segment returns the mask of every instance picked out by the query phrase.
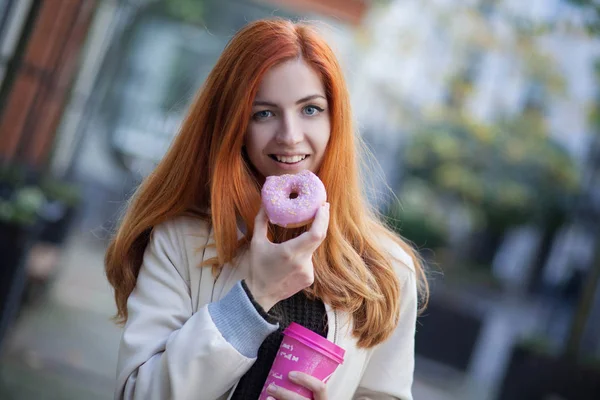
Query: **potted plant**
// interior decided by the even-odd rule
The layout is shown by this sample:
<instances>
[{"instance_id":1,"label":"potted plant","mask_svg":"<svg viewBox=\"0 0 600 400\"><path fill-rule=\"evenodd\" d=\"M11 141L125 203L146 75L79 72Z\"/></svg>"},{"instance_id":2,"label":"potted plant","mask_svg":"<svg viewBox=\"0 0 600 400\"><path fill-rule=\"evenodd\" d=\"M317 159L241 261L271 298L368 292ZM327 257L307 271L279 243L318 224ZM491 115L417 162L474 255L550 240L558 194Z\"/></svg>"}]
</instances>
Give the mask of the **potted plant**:
<instances>
[{"instance_id":1,"label":"potted plant","mask_svg":"<svg viewBox=\"0 0 600 400\"><path fill-rule=\"evenodd\" d=\"M49 284L57 273L63 250L63 245L66 239L81 199L80 189L77 185L49 176L42 176L39 180L39 188L44 194L46 200L41 210L41 221L38 234L35 241L29 250L26 264L27 280L23 299L25 303L30 303L40 298L46 291Z\"/></svg>"},{"instance_id":2,"label":"potted plant","mask_svg":"<svg viewBox=\"0 0 600 400\"><path fill-rule=\"evenodd\" d=\"M44 208L44 225L40 234L39 241L59 245L63 243L68 233L70 226L81 200L81 189L75 184L49 176L41 177L39 185L47 200L47 204Z\"/></svg>"},{"instance_id":3,"label":"potted plant","mask_svg":"<svg viewBox=\"0 0 600 400\"><path fill-rule=\"evenodd\" d=\"M0 343L9 325L13 320L20 305L22 292L26 282L25 258L34 239L39 225L39 215L45 201L42 191L37 186L26 186L19 188L13 188L11 194L5 198L0 199L0 252L1 256L0 261Z\"/></svg>"}]
</instances>

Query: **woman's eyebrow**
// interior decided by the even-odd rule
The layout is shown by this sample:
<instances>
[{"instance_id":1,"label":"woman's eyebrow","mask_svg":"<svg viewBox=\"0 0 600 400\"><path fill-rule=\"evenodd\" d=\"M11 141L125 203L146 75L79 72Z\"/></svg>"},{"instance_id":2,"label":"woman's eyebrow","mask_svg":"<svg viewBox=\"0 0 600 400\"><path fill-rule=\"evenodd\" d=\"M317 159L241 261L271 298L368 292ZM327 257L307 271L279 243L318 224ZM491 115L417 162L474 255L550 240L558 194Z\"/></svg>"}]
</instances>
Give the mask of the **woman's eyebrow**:
<instances>
[{"instance_id":1,"label":"woman's eyebrow","mask_svg":"<svg viewBox=\"0 0 600 400\"><path fill-rule=\"evenodd\" d=\"M314 94L302 98L297 101L296 100L296 104L300 104L317 98L321 98L325 100L327 100L323 95L315 94ZM259 100L255 100L252 105L255 106L280 107L276 104L271 102Z\"/></svg>"},{"instance_id":2,"label":"woman's eyebrow","mask_svg":"<svg viewBox=\"0 0 600 400\"><path fill-rule=\"evenodd\" d=\"M263 101L257 100L259 101L254 101L252 105L255 106L264 106L273 107L277 108L278 106L274 103L269 102L265 101Z\"/></svg>"},{"instance_id":3,"label":"woman's eyebrow","mask_svg":"<svg viewBox=\"0 0 600 400\"><path fill-rule=\"evenodd\" d=\"M317 98L323 98L321 99L327 100L324 96L317 94L313 94L300 99L296 102L296 104L300 104Z\"/></svg>"}]
</instances>

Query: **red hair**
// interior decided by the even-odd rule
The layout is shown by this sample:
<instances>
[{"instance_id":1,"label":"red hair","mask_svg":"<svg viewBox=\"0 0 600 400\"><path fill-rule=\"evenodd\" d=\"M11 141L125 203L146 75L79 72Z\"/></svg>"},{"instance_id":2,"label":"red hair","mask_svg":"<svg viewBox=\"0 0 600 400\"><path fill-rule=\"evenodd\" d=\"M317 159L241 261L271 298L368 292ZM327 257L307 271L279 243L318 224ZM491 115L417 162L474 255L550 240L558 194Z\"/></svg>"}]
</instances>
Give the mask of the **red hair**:
<instances>
[{"instance_id":1,"label":"red hair","mask_svg":"<svg viewBox=\"0 0 600 400\"><path fill-rule=\"evenodd\" d=\"M380 244L383 236L392 239L412 257L423 294L427 296L427 285L419 259L410 246L394 234L370 211L362 192L358 157L360 145L353 131L349 97L341 69L331 49L312 27L306 24L277 19L251 22L235 35L226 47L191 107L179 133L164 158L137 190L115 236L108 247L105 262L107 277L114 288L119 320L127 320L127 299L134 287L151 230L160 223L190 211L212 223L218 258L209 262L216 269L234 259L251 239L255 216L260 206L260 186L242 152L244 137L250 118L252 103L264 74L275 65L301 57L321 76L327 97L331 123L330 139L318 174L326 187L331 208L328 236L314 255L315 283L306 292L327 302L335 309L347 311L353 316L354 333L360 347L371 347L385 340L397 325L401 294L397 276L393 269L390 252ZM282 241L299 233L300 230L271 230L270 236ZM237 217L243 218L249 233L239 242L237 238Z\"/></svg>"}]
</instances>

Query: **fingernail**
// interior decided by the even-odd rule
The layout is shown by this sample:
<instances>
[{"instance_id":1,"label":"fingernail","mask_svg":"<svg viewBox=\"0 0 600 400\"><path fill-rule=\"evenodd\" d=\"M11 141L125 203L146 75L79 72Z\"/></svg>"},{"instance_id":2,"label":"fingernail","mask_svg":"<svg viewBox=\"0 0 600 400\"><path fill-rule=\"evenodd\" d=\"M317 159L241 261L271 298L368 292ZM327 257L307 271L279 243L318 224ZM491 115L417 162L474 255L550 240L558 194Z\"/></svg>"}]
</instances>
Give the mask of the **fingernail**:
<instances>
[{"instance_id":1,"label":"fingernail","mask_svg":"<svg viewBox=\"0 0 600 400\"><path fill-rule=\"evenodd\" d=\"M294 379L298 378L298 376L297 372L293 371L294 372L290 372L288 376L290 377L288 378Z\"/></svg>"},{"instance_id":2,"label":"fingernail","mask_svg":"<svg viewBox=\"0 0 600 400\"><path fill-rule=\"evenodd\" d=\"M277 390L277 388L275 384L270 384L267 388L267 392L271 394L275 394Z\"/></svg>"},{"instance_id":3,"label":"fingernail","mask_svg":"<svg viewBox=\"0 0 600 400\"><path fill-rule=\"evenodd\" d=\"M268 395L267 400L276 400L276 399L270 396L269 397Z\"/></svg>"}]
</instances>

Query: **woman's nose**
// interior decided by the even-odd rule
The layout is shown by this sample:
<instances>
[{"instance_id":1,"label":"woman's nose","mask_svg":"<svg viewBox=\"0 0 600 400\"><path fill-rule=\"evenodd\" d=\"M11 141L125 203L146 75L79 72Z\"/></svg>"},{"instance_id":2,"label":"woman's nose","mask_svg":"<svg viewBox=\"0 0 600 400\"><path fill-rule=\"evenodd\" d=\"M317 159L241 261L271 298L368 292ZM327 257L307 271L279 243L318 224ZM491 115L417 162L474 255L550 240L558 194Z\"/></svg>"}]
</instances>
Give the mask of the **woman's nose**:
<instances>
[{"instance_id":1,"label":"woman's nose","mask_svg":"<svg viewBox=\"0 0 600 400\"><path fill-rule=\"evenodd\" d=\"M284 116L280 127L277 133L276 140L278 144L293 145L297 144L302 141L304 133L302 131L301 123L292 116Z\"/></svg>"}]
</instances>

